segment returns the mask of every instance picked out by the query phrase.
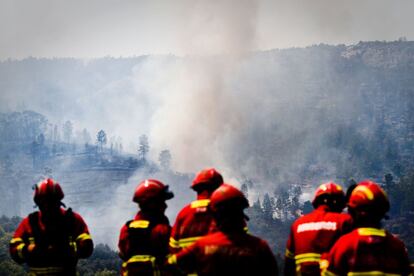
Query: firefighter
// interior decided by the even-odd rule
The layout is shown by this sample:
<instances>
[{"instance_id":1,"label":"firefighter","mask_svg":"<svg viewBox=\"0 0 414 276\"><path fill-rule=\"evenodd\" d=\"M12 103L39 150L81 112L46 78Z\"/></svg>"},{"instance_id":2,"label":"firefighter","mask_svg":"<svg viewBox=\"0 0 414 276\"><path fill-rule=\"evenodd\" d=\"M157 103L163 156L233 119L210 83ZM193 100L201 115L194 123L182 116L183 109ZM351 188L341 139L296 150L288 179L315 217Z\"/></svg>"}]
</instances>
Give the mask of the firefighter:
<instances>
[{"instance_id":1,"label":"firefighter","mask_svg":"<svg viewBox=\"0 0 414 276\"><path fill-rule=\"evenodd\" d=\"M160 275L160 265L163 264L168 253L168 245L171 229L168 218L164 215L167 207L166 200L173 198L173 193L169 191L168 186L157 180L153 179L149 179L141 182L136 189L132 201L138 203L140 211L138 212L133 220L129 221L122 227L118 244L120 257L124 261L122 265L122 275L134 275L153 276Z\"/></svg>"},{"instance_id":2,"label":"firefighter","mask_svg":"<svg viewBox=\"0 0 414 276\"><path fill-rule=\"evenodd\" d=\"M197 199L184 207L178 214L174 225L173 226L169 243L171 253L175 253L195 242L196 240L214 230L213 218L208 206L210 202L210 196L223 182L222 175L213 168L209 168L201 171L197 174L192 183L191 187L197 194Z\"/></svg>"},{"instance_id":3,"label":"firefighter","mask_svg":"<svg viewBox=\"0 0 414 276\"><path fill-rule=\"evenodd\" d=\"M356 229L350 233L340 238L333 247L322 264L324 268L322 274L327 275L408 275L411 273L407 251L402 241L385 230L381 226L381 221L386 215L390 207L389 201L385 192L381 189L379 185L369 180L366 180L359 183L352 192L348 204L348 209L355 222Z\"/></svg>"},{"instance_id":4,"label":"firefighter","mask_svg":"<svg viewBox=\"0 0 414 276\"><path fill-rule=\"evenodd\" d=\"M88 228L81 216L70 209L65 210L60 206L65 206L61 201L64 195L60 185L52 179L49 178L34 186L34 202L39 207L39 211L32 213L21 222L14 234L13 238L10 243L10 253L12 258L19 263L26 263L29 267L29 275L76 275L76 266L79 258L87 258L92 254L93 248L93 243L89 233Z\"/></svg>"},{"instance_id":5,"label":"firefighter","mask_svg":"<svg viewBox=\"0 0 414 276\"><path fill-rule=\"evenodd\" d=\"M244 228L246 224L246 217L243 210L249 206L248 201L241 191L228 184L222 184L211 196L210 206L218 231L205 236L199 239L192 245L169 257L168 262L169 266L177 267L183 272L188 273L195 271L199 276L210 275L214 275L218 276L223 275L278 275L277 262L267 243L263 240L247 233Z\"/></svg>"},{"instance_id":6,"label":"firefighter","mask_svg":"<svg viewBox=\"0 0 414 276\"><path fill-rule=\"evenodd\" d=\"M319 186L315 193L312 203L315 210L310 213L299 218L292 224L285 254L285 262L284 275L320 275L320 269L319 262L323 253L327 253L339 237L352 230L352 218L347 214L341 213L345 206L345 196L341 186L332 182L328 182Z\"/></svg>"}]
</instances>

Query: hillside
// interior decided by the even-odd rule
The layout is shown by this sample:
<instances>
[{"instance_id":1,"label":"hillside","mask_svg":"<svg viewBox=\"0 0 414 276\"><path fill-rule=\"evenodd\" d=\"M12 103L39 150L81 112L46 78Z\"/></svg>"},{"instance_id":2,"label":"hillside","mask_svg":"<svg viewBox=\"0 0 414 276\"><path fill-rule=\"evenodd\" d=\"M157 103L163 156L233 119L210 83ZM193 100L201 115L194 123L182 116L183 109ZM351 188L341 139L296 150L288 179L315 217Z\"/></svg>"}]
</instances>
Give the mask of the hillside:
<instances>
[{"instance_id":1,"label":"hillside","mask_svg":"<svg viewBox=\"0 0 414 276\"><path fill-rule=\"evenodd\" d=\"M359 42L355 45L324 45L252 53L224 72L220 68L222 57L215 57L207 61L190 57L148 56L133 58L106 58L90 60L62 59L26 59L18 61L9 60L0 63L0 192L4 195L0 207L2 214L22 216L33 209L31 186L43 177L52 176L63 184L66 194L65 203L86 216L100 241L107 240L114 246L121 223L132 215L136 207L131 201L132 190L141 179L157 176L171 185L176 197L169 205L168 213L171 221L182 205L194 196L188 188L192 175L186 171L177 173L176 165L188 164L198 168L215 164L225 172L226 179L249 188L249 198L253 202L268 195L273 207L272 214L276 219L291 220L301 209L317 185L326 180L334 180L346 186L350 178L361 180L368 177L385 185L384 175L391 174L395 183L404 183L414 167L414 42L406 41L382 42ZM138 133L148 134L150 150L145 162L137 155ZM170 168L163 167L158 160L160 152L167 149L171 153ZM402 207L398 205L400 199L394 195L399 210L394 213L404 217L412 208L409 199ZM107 131L107 144L98 145L97 132L102 129ZM206 82L213 82L212 87L197 88ZM99 221L104 214L107 218L105 225ZM202 66L210 64L211 71ZM215 71L224 74L217 77Z\"/></svg>"}]
</instances>

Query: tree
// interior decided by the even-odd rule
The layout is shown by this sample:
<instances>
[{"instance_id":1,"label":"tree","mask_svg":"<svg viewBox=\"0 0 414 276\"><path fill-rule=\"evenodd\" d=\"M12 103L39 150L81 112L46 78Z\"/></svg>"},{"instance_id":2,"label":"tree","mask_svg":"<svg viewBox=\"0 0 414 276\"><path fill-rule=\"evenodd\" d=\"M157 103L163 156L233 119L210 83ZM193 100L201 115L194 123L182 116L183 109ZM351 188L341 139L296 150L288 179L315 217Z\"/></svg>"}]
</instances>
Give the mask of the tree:
<instances>
[{"instance_id":1,"label":"tree","mask_svg":"<svg viewBox=\"0 0 414 276\"><path fill-rule=\"evenodd\" d=\"M34 169L36 166L36 162L39 151L39 145L36 140L31 143L30 152L32 156L32 163Z\"/></svg>"},{"instance_id":2,"label":"tree","mask_svg":"<svg viewBox=\"0 0 414 276\"><path fill-rule=\"evenodd\" d=\"M91 138L90 134L86 128L85 127L82 131L82 135L81 133L82 139L82 143L85 144L90 144L91 140Z\"/></svg>"},{"instance_id":3,"label":"tree","mask_svg":"<svg viewBox=\"0 0 414 276\"><path fill-rule=\"evenodd\" d=\"M53 134L52 140L55 142L59 141L60 139L58 127L57 125L54 125Z\"/></svg>"},{"instance_id":4,"label":"tree","mask_svg":"<svg viewBox=\"0 0 414 276\"><path fill-rule=\"evenodd\" d=\"M9 249L9 243L12 237L13 237L13 233L19 223L22 219L16 217L10 218L3 216L0 219L0 275L27 275L23 267L19 265L10 258Z\"/></svg>"},{"instance_id":5,"label":"tree","mask_svg":"<svg viewBox=\"0 0 414 276\"><path fill-rule=\"evenodd\" d=\"M149 151L149 146L148 137L144 134L139 137L139 141L138 154L139 158L143 161L146 162L146 157Z\"/></svg>"},{"instance_id":6,"label":"tree","mask_svg":"<svg viewBox=\"0 0 414 276\"><path fill-rule=\"evenodd\" d=\"M66 143L70 143L71 141L73 130L73 125L71 121L66 121L63 126L63 132L64 140Z\"/></svg>"},{"instance_id":7,"label":"tree","mask_svg":"<svg viewBox=\"0 0 414 276\"><path fill-rule=\"evenodd\" d=\"M30 140L28 141L35 139L40 133L44 133L46 131L47 127L47 122L48 120L41 114L31 111L25 111L21 113L20 122L22 129L23 132L26 137L26 142L29 138Z\"/></svg>"},{"instance_id":8,"label":"tree","mask_svg":"<svg viewBox=\"0 0 414 276\"><path fill-rule=\"evenodd\" d=\"M111 250L109 246L102 244L97 244L91 257L87 259L83 259L79 261L78 269L81 275L100 275L105 276L116 275L120 275L121 260L115 251Z\"/></svg>"},{"instance_id":9,"label":"tree","mask_svg":"<svg viewBox=\"0 0 414 276\"><path fill-rule=\"evenodd\" d=\"M41 134L37 137L38 144L41 146L44 146L45 141L45 137L43 133Z\"/></svg>"},{"instance_id":10,"label":"tree","mask_svg":"<svg viewBox=\"0 0 414 276\"><path fill-rule=\"evenodd\" d=\"M266 193L263 199L263 212L266 218L268 219L272 219L273 217L273 208L272 201L268 193Z\"/></svg>"},{"instance_id":11,"label":"tree","mask_svg":"<svg viewBox=\"0 0 414 276\"><path fill-rule=\"evenodd\" d=\"M47 120L44 116L38 113L31 111L22 111L24 112L0 113L0 134L2 142L22 142L26 143L35 139L41 133L45 133L48 125Z\"/></svg>"},{"instance_id":12,"label":"tree","mask_svg":"<svg viewBox=\"0 0 414 276\"><path fill-rule=\"evenodd\" d=\"M171 161L172 157L170 151L168 150L164 150L160 152L159 157L159 161L160 165L163 169L167 171L170 170Z\"/></svg>"},{"instance_id":13,"label":"tree","mask_svg":"<svg viewBox=\"0 0 414 276\"><path fill-rule=\"evenodd\" d=\"M283 209L284 208L282 199L281 198L281 197L275 194L275 205L276 217L282 220L284 218Z\"/></svg>"},{"instance_id":14,"label":"tree","mask_svg":"<svg viewBox=\"0 0 414 276\"><path fill-rule=\"evenodd\" d=\"M57 147L56 144L53 144L52 149L52 155L56 155L57 151Z\"/></svg>"},{"instance_id":15,"label":"tree","mask_svg":"<svg viewBox=\"0 0 414 276\"><path fill-rule=\"evenodd\" d=\"M291 201L290 203L290 196L289 191L288 191L284 189L280 189L279 191L275 191L274 193L275 201L275 208L279 219L284 220L288 219L288 215L290 210Z\"/></svg>"},{"instance_id":16,"label":"tree","mask_svg":"<svg viewBox=\"0 0 414 276\"><path fill-rule=\"evenodd\" d=\"M118 136L115 140L115 146L114 144L115 153L119 154L122 153L122 138Z\"/></svg>"},{"instance_id":17,"label":"tree","mask_svg":"<svg viewBox=\"0 0 414 276\"><path fill-rule=\"evenodd\" d=\"M291 187L290 192L290 214L295 217L299 216L298 215L298 212L300 212L300 203L299 199L302 193L302 190L300 186L299 185L295 185Z\"/></svg>"},{"instance_id":18,"label":"tree","mask_svg":"<svg viewBox=\"0 0 414 276\"><path fill-rule=\"evenodd\" d=\"M107 136L104 130L100 130L97 134L97 142L99 150L102 152L103 150L104 145L107 143Z\"/></svg>"}]
</instances>

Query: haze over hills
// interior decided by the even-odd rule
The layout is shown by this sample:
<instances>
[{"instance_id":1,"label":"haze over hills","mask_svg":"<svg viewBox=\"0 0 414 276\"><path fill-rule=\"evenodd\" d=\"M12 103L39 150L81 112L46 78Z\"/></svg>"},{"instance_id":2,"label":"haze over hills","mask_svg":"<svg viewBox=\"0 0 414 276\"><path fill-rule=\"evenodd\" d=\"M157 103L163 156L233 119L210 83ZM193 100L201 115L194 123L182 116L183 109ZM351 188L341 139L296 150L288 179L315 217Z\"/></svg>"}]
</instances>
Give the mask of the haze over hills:
<instances>
[{"instance_id":1,"label":"haze over hills","mask_svg":"<svg viewBox=\"0 0 414 276\"><path fill-rule=\"evenodd\" d=\"M301 187L303 191L301 202L309 198L309 189L329 179L344 183L350 178L371 178L381 182L384 174L391 173L397 180L414 168L414 42L406 41L390 42L364 42L354 45L319 45L310 47L252 53L241 57L215 56L205 57L146 56L131 58L106 58L89 60L67 59L41 59L31 58L17 61L9 60L0 63L0 152L1 170L0 190L4 197L1 203L2 213L9 215L23 215L32 210L30 186L44 176L50 175L61 181L67 193L67 204L86 214L101 241L119 230L120 224L136 210L130 199L133 188L142 178L157 177L170 183L178 196L170 205L170 218L193 194L188 188L193 173L204 167L215 166L224 173L225 179L238 185L251 182L249 196L252 201L267 194L287 192L292 187ZM150 148L147 164L143 165L136 154L141 134L148 135ZM157 166L159 154L164 149L171 152L171 170L166 171ZM95 148L96 136L102 128L109 138L104 150L98 153ZM39 137L44 135L43 150L38 151L44 159L34 160L33 142L40 144ZM67 140L64 126L69 120L74 128ZM103 223L99 220L102 214L110 212L109 218Z\"/></svg>"}]
</instances>

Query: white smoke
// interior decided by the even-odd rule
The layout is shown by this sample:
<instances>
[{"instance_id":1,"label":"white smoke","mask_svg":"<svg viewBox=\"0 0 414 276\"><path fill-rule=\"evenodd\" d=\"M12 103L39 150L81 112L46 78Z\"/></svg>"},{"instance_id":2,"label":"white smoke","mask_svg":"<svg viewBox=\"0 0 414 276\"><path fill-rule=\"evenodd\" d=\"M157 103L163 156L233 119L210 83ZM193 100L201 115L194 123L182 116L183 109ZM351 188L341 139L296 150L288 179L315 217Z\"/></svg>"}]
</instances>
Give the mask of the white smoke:
<instances>
[{"instance_id":1,"label":"white smoke","mask_svg":"<svg viewBox=\"0 0 414 276\"><path fill-rule=\"evenodd\" d=\"M191 172L208 165L222 168L226 166L224 159L225 143L226 137L232 135L242 127L246 114L240 109L239 96L231 86L231 80L246 58L254 48L255 42L256 14L258 7L258 1L195 1L183 7L183 13L188 16L188 27L180 32L183 51L192 54L184 58L161 64L154 65L152 61L138 66L135 71L135 82L142 90L142 84L146 84L147 93L154 99L155 110L149 124L149 135L156 152L164 148L172 149L174 166L178 171Z\"/></svg>"}]
</instances>

